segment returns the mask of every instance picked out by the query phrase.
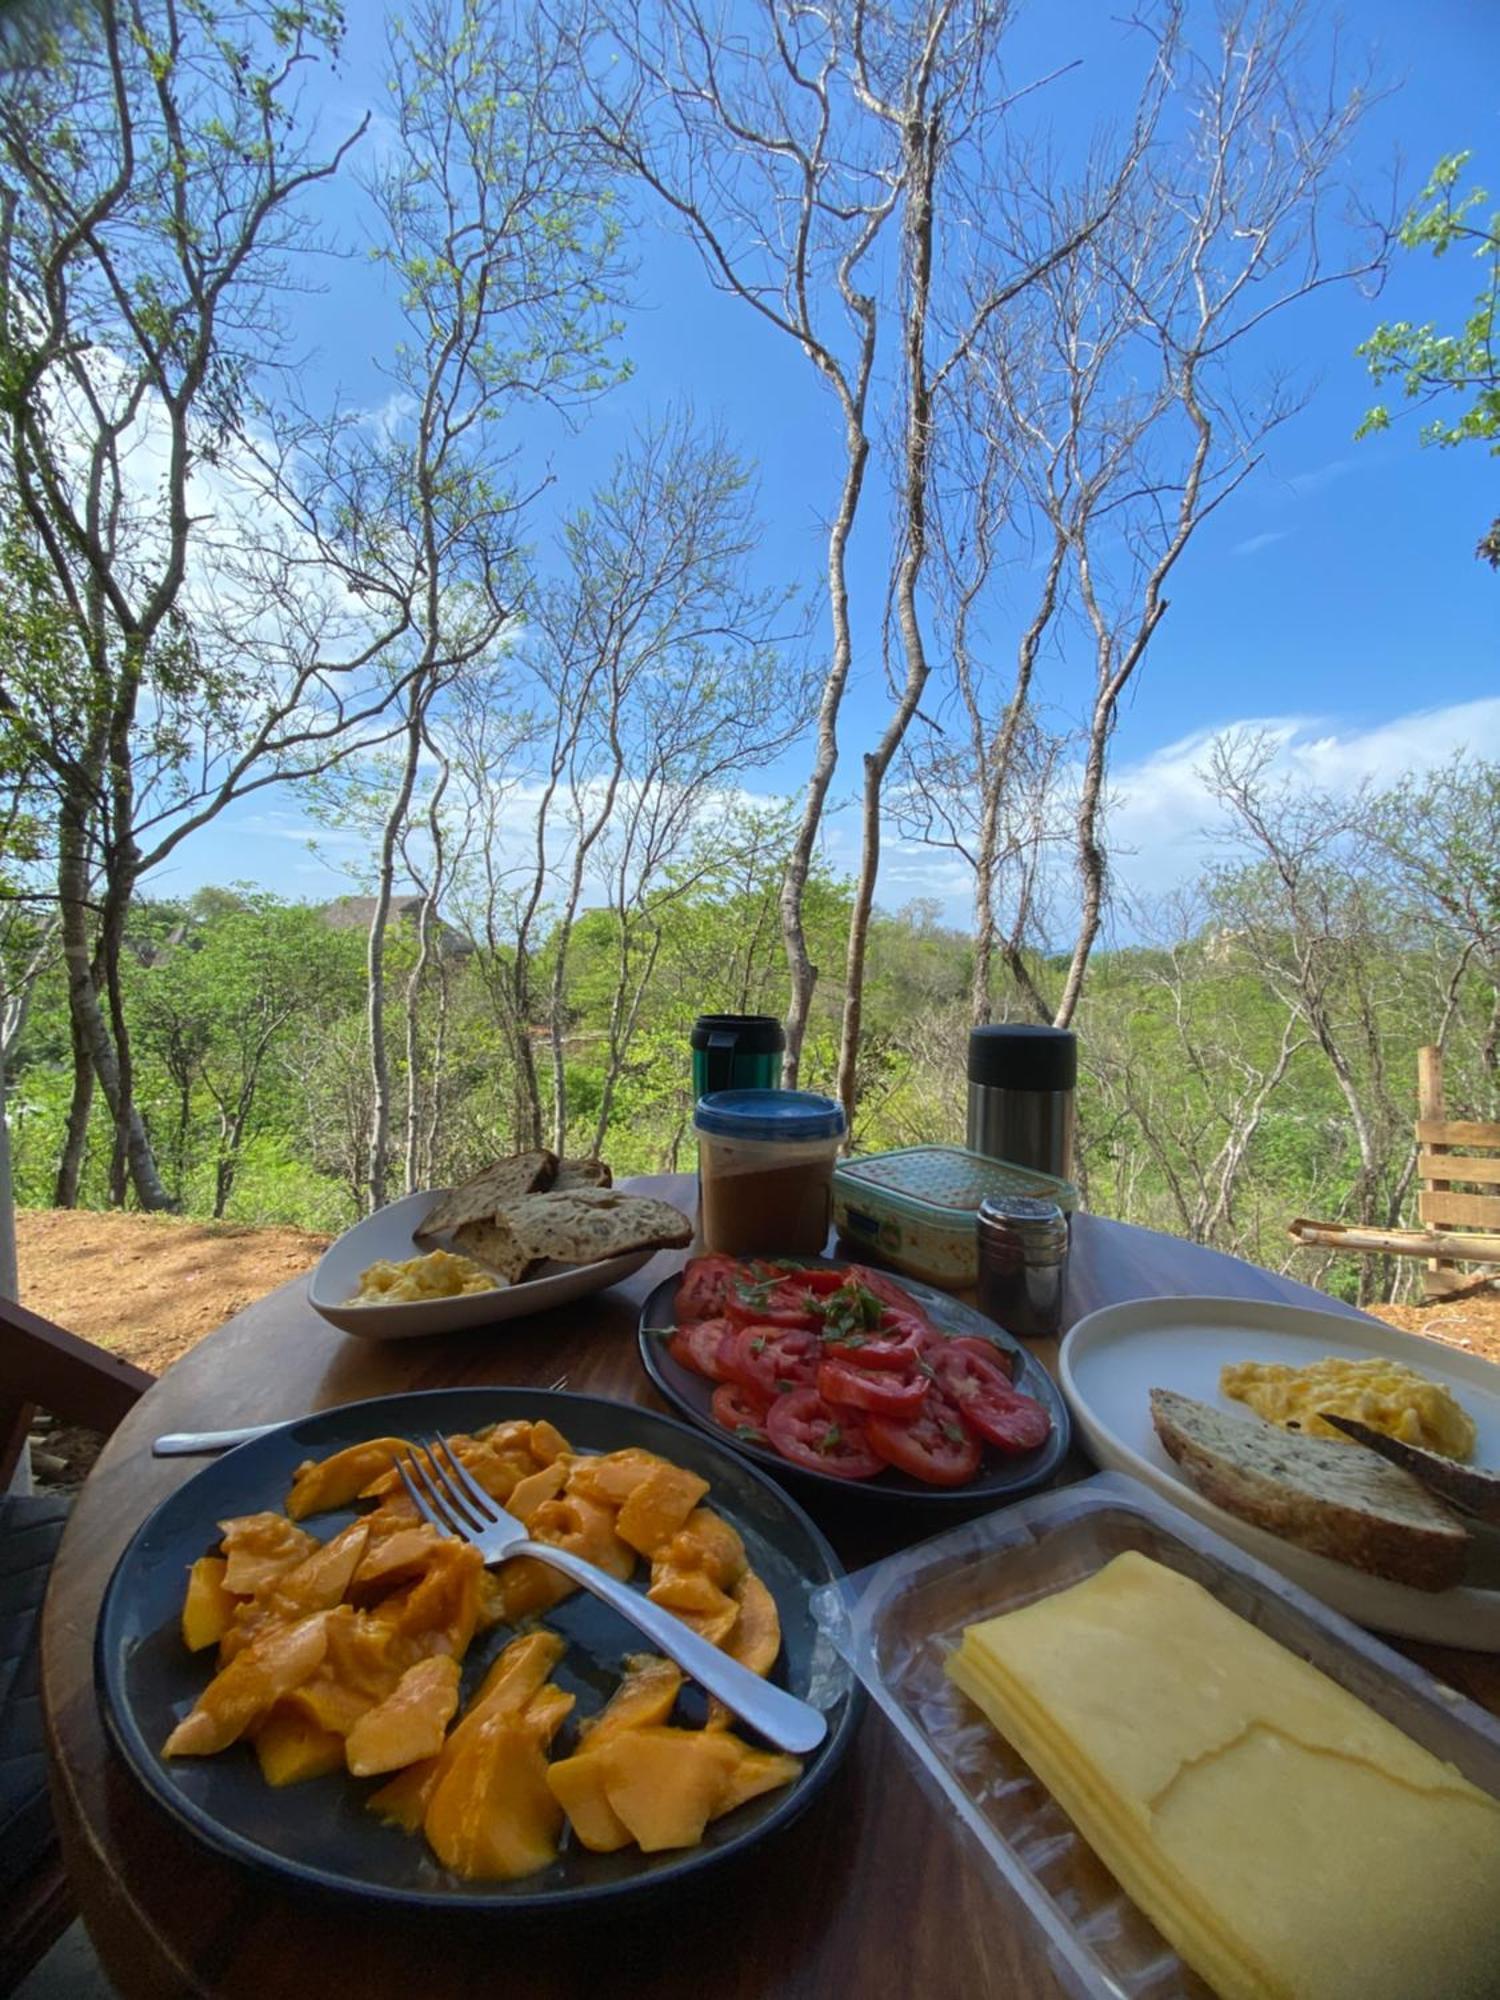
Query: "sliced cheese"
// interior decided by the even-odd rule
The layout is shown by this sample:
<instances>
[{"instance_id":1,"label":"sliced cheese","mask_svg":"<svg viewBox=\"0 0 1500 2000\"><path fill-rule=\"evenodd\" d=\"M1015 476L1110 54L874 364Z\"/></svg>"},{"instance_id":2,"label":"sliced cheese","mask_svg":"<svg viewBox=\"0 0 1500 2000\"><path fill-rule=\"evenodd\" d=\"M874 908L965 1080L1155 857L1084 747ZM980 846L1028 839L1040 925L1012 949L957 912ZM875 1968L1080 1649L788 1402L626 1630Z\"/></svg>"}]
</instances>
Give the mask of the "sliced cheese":
<instances>
[{"instance_id":1,"label":"sliced cheese","mask_svg":"<svg viewBox=\"0 0 1500 2000\"><path fill-rule=\"evenodd\" d=\"M1076 1587L968 1630L948 1670L1037 1772L1125 1888L1186 1960L1227 2000L1403 2000L1422 1992L1463 2000L1500 1991L1500 1805L1345 1690L1228 1610L1192 1580L1131 1551Z\"/></svg>"}]
</instances>

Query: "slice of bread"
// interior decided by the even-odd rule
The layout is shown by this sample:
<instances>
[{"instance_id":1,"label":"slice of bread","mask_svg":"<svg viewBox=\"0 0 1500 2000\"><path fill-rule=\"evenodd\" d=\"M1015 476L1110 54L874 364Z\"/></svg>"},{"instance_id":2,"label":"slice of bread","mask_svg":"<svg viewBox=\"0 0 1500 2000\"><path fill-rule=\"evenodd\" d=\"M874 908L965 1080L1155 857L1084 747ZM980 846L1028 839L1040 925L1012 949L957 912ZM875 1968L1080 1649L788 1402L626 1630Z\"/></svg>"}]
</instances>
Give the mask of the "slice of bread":
<instances>
[{"instance_id":1,"label":"slice of bread","mask_svg":"<svg viewBox=\"0 0 1500 2000\"><path fill-rule=\"evenodd\" d=\"M1346 1434L1349 1438L1410 1473L1432 1492L1468 1515L1492 1525L1500 1525L1500 1473L1462 1464L1441 1454L1395 1439L1359 1420L1321 1411L1322 1420Z\"/></svg>"},{"instance_id":2,"label":"slice of bread","mask_svg":"<svg viewBox=\"0 0 1500 2000\"><path fill-rule=\"evenodd\" d=\"M612 1172L607 1163L596 1157L562 1158L557 1174L548 1191L557 1193L568 1192L587 1187L608 1188L612 1187Z\"/></svg>"},{"instance_id":3,"label":"slice of bread","mask_svg":"<svg viewBox=\"0 0 1500 2000\"><path fill-rule=\"evenodd\" d=\"M536 1265L550 1261L585 1265L640 1250L686 1245L692 1238L692 1223L681 1211L659 1200L620 1193L612 1189L584 1188L569 1192L550 1192L525 1196L506 1205L491 1218L464 1224L454 1235L461 1249L515 1283L523 1281Z\"/></svg>"},{"instance_id":4,"label":"slice of bread","mask_svg":"<svg viewBox=\"0 0 1500 2000\"><path fill-rule=\"evenodd\" d=\"M1162 1444L1203 1497L1242 1520L1315 1553L1396 1582L1427 1591L1446 1590L1462 1580L1469 1538L1460 1518L1407 1473L1370 1455L1352 1453L1339 1441L1285 1432L1258 1417L1229 1414L1172 1391L1150 1390L1151 1417Z\"/></svg>"},{"instance_id":5,"label":"slice of bread","mask_svg":"<svg viewBox=\"0 0 1500 2000\"><path fill-rule=\"evenodd\" d=\"M546 1149L514 1154L492 1164L444 1196L425 1219L418 1234L425 1236L454 1233L463 1224L489 1217L508 1202L552 1186L558 1171L558 1157Z\"/></svg>"}]
</instances>

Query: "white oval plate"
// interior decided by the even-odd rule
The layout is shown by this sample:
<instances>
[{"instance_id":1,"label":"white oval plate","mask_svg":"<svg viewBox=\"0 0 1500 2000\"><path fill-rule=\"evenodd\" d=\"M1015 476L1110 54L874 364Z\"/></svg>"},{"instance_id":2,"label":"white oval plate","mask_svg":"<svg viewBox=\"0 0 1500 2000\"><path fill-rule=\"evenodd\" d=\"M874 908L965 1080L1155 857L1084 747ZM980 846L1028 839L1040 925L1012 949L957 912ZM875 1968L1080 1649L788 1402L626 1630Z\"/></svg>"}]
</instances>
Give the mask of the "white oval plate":
<instances>
[{"instance_id":1,"label":"white oval plate","mask_svg":"<svg viewBox=\"0 0 1500 2000\"><path fill-rule=\"evenodd\" d=\"M1478 1427L1474 1464L1500 1468L1500 1368L1479 1358L1361 1316L1240 1299L1173 1297L1116 1304L1083 1317L1067 1334L1060 1350L1059 1377L1083 1443L1099 1465L1127 1472L1356 1622L1405 1638L1500 1653L1500 1538L1474 1524L1468 1582L1445 1592L1428 1593L1375 1577L1299 1548L1236 1518L1202 1497L1161 1446L1149 1417L1149 1390L1163 1387L1227 1410L1242 1409L1218 1391L1222 1364L1246 1360L1302 1366L1329 1355L1352 1359L1390 1358L1443 1385L1460 1399Z\"/></svg>"},{"instance_id":2,"label":"white oval plate","mask_svg":"<svg viewBox=\"0 0 1500 2000\"><path fill-rule=\"evenodd\" d=\"M377 1260L404 1261L436 1246L415 1241L415 1232L447 1191L429 1189L393 1202L347 1230L327 1250L309 1277L308 1299L320 1316L347 1333L374 1339L406 1338L445 1333L502 1322L560 1306L617 1283L640 1269L656 1252L640 1249L605 1261L581 1265L559 1265L532 1280L512 1285L499 1278L493 1290L436 1300L357 1306L346 1303L359 1288L360 1274Z\"/></svg>"}]
</instances>

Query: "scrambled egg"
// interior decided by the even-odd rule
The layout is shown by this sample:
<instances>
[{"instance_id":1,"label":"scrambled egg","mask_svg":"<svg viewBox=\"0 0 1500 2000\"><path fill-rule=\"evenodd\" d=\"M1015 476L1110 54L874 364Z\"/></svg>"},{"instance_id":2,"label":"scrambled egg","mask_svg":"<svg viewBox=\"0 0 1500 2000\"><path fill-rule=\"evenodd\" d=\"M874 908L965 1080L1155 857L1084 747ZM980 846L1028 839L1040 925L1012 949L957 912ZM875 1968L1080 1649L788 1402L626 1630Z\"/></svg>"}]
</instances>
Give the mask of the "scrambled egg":
<instances>
[{"instance_id":1,"label":"scrambled egg","mask_svg":"<svg viewBox=\"0 0 1500 2000\"><path fill-rule=\"evenodd\" d=\"M498 1278L467 1257L443 1250L397 1262L382 1259L360 1273L360 1290L345 1303L361 1305L420 1302L470 1294L497 1288Z\"/></svg>"},{"instance_id":2,"label":"scrambled egg","mask_svg":"<svg viewBox=\"0 0 1500 2000\"><path fill-rule=\"evenodd\" d=\"M1386 1360L1348 1361L1330 1357L1301 1368L1249 1362L1224 1366L1219 1383L1225 1396L1241 1401L1263 1418L1287 1430L1341 1440L1344 1435L1320 1420L1319 1411L1355 1418L1398 1440L1463 1461L1471 1456L1476 1440L1476 1426L1451 1392L1402 1365Z\"/></svg>"}]
</instances>

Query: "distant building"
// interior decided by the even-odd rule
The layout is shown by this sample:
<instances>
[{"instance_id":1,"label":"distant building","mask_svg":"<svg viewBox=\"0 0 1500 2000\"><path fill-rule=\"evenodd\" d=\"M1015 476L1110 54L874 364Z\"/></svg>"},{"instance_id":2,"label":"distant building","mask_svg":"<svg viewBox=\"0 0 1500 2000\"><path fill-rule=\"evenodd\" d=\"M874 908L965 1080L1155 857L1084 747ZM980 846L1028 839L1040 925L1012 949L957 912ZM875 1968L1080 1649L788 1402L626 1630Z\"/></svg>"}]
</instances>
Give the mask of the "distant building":
<instances>
[{"instance_id":1,"label":"distant building","mask_svg":"<svg viewBox=\"0 0 1500 2000\"><path fill-rule=\"evenodd\" d=\"M322 906L318 914L331 929L368 931L376 908L376 897L345 894ZM439 918L435 921L435 933L438 949L448 956L459 957L468 955L473 949L472 941ZM408 923L415 929L420 919L423 901L419 894L392 895L389 914L391 923Z\"/></svg>"}]
</instances>

